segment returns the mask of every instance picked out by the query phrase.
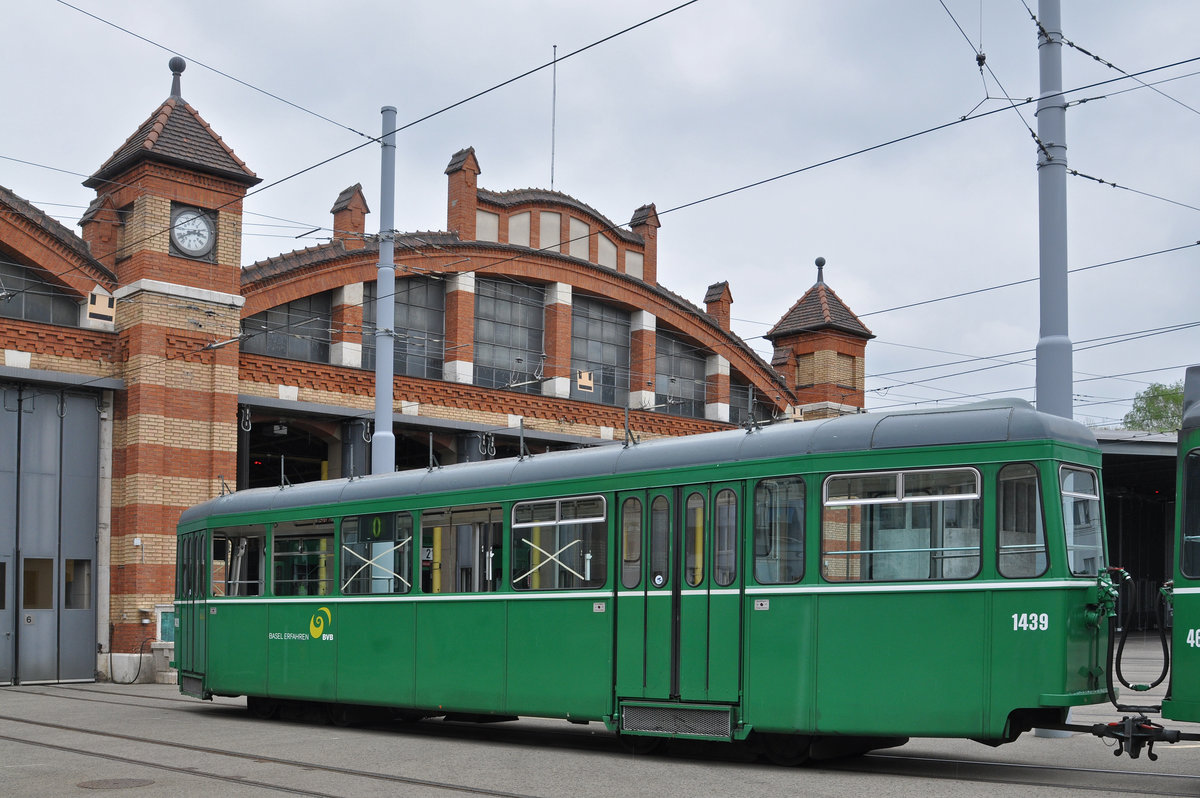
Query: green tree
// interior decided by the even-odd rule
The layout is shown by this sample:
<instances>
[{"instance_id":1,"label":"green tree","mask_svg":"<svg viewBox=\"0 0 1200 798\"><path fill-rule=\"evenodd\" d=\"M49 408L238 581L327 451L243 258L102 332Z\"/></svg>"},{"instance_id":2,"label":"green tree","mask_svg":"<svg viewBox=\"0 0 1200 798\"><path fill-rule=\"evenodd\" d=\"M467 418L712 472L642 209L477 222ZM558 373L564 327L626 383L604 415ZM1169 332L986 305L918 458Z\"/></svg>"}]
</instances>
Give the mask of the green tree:
<instances>
[{"instance_id":1,"label":"green tree","mask_svg":"<svg viewBox=\"0 0 1200 798\"><path fill-rule=\"evenodd\" d=\"M1182 420L1183 380L1170 384L1153 383L1145 390L1140 392L1135 396L1131 411L1124 416L1123 423L1126 428L1154 432L1172 432L1180 428Z\"/></svg>"}]
</instances>

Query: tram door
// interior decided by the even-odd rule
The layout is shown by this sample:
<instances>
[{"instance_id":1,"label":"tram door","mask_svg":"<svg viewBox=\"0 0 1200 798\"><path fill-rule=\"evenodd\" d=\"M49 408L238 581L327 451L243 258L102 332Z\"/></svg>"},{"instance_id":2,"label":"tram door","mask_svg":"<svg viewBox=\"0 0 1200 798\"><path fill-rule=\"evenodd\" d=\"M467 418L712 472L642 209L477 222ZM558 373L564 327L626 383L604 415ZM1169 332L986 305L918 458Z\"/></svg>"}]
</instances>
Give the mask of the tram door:
<instances>
[{"instance_id":1,"label":"tram door","mask_svg":"<svg viewBox=\"0 0 1200 798\"><path fill-rule=\"evenodd\" d=\"M177 546L177 603L175 609L180 628L176 636L176 657L178 670L187 673L203 673L205 669L206 614L207 608L204 598L206 591L207 579L206 534L201 532L178 537Z\"/></svg>"},{"instance_id":2,"label":"tram door","mask_svg":"<svg viewBox=\"0 0 1200 798\"><path fill-rule=\"evenodd\" d=\"M619 697L692 701L737 702L740 691L741 579L737 557L740 528L741 486L714 484L619 495L622 558L618 611L617 691Z\"/></svg>"}]
</instances>

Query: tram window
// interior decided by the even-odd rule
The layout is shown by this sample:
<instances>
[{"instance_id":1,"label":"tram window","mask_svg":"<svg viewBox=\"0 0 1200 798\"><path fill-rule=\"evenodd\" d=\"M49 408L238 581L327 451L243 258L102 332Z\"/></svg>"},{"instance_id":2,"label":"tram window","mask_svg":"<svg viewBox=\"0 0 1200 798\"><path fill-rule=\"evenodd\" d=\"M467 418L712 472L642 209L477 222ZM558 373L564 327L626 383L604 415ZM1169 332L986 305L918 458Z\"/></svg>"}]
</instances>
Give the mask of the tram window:
<instances>
[{"instance_id":1,"label":"tram window","mask_svg":"<svg viewBox=\"0 0 1200 798\"><path fill-rule=\"evenodd\" d=\"M798 582L804 573L805 529L805 485L802 479L794 477L761 480L755 488L754 522L755 578L761 584L788 584Z\"/></svg>"},{"instance_id":2,"label":"tram window","mask_svg":"<svg viewBox=\"0 0 1200 798\"><path fill-rule=\"evenodd\" d=\"M638 587L641 579L642 545L642 502L636 498L626 498L622 504L621 524L622 556L622 586L630 589Z\"/></svg>"},{"instance_id":3,"label":"tram window","mask_svg":"<svg viewBox=\"0 0 1200 798\"><path fill-rule=\"evenodd\" d=\"M826 479L822 524L822 576L829 581L901 581L972 578L979 572L981 548L979 474L973 469L945 469L937 470L840 475Z\"/></svg>"},{"instance_id":4,"label":"tram window","mask_svg":"<svg viewBox=\"0 0 1200 798\"><path fill-rule=\"evenodd\" d=\"M7 589L6 574L6 562L0 562L0 610L5 610L6 608Z\"/></svg>"},{"instance_id":5,"label":"tram window","mask_svg":"<svg viewBox=\"0 0 1200 798\"><path fill-rule=\"evenodd\" d=\"M698 586L702 582L704 573L704 497L698 493L691 493L685 502L685 523L684 536L685 558L684 574L686 583L690 586Z\"/></svg>"},{"instance_id":6,"label":"tram window","mask_svg":"<svg viewBox=\"0 0 1200 798\"><path fill-rule=\"evenodd\" d=\"M181 536L177 538L176 567L176 599L190 598L190 579L192 567L191 556L191 536ZM2 601L2 593L0 593L0 601ZM1 569L4 564L0 564Z\"/></svg>"},{"instance_id":7,"label":"tram window","mask_svg":"<svg viewBox=\"0 0 1200 798\"><path fill-rule=\"evenodd\" d=\"M1184 462L1183 489L1181 499L1183 503L1181 514L1181 570L1184 575L1193 578L1200 577L1200 450L1194 450L1187 455Z\"/></svg>"},{"instance_id":8,"label":"tram window","mask_svg":"<svg viewBox=\"0 0 1200 798\"><path fill-rule=\"evenodd\" d=\"M715 515L715 554L713 566L713 577L717 585L722 587L731 585L736 577L738 530L737 496L733 490L723 489L717 495L714 503Z\"/></svg>"},{"instance_id":9,"label":"tram window","mask_svg":"<svg viewBox=\"0 0 1200 798\"><path fill-rule=\"evenodd\" d=\"M1064 530L1069 566L1073 575L1094 576L1105 567L1099 489L1096 473L1088 469L1066 466L1059 468L1062 494Z\"/></svg>"},{"instance_id":10,"label":"tram window","mask_svg":"<svg viewBox=\"0 0 1200 798\"><path fill-rule=\"evenodd\" d=\"M599 496L518 503L513 509L512 540L512 579L514 588L521 590L546 590L603 587L607 568L607 528L604 498Z\"/></svg>"},{"instance_id":11,"label":"tram window","mask_svg":"<svg viewBox=\"0 0 1200 798\"><path fill-rule=\"evenodd\" d=\"M498 589L500 578L502 543L501 509L499 505L442 509L423 512L421 517L422 591L430 593L452 593L493 592Z\"/></svg>"},{"instance_id":12,"label":"tram window","mask_svg":"<svg viewBox=\"0 0 1200 798\"><path fill-rule=\"evenodd\" d=\"M244 525L213 530L213 552L210 576L210 596L257 596L263 593L265 527L261 525Z\"/></svg>"},{"instance_id":13,"label":"tram window","mask_svg":"<svg viewBox=\"0 0 1200 798\"><path fill-rule=\"evenodd\" d=\"M1046 571L1048 564L1041 498L1036 467L1028 464L1011 464L1001 469L998 478L998 568L1001 575L1010 578L1024 578L1040 576Z\"/></svg>"},{"instance_id":14,"label":"tram window","mask_svg":"<svg viewBox=\"0 0 1200 798\"><path fill-rule=\"evenodd\" d=\"M333 539L334 525L331 519L297 521L277 524L273 527L272 590L275 596L326 596L332 594L334 577L334 552Z\"/></svg>"},{"instance_id":15,"label":"tram window","mask_svg":"<svg viewBox=\"0 0 1200 798\"><path fill-rule=\"evenodd\" d=\"M341 560L342 576L341 590L343 594L406 594L411 588L411 565L413 545L413 521L410 513L382 513L344 518L341 523L342 556Z\"/></svg>"},{"instance_id":16,"label":"tram window","mask_svg":"<svg viewBox=\"0 0 1200 798\"><path fill-rule=\"evenodd\" d=\"M650 519L650 563L651 583L654 588L664 588L670 585L670 505L666 496L658 496L652 501Z\"/></svg>"},{"instance_id":17,"label":"tram window","mask_svg":"<svg viewBox=\"0 0 1200 798\"><path fill-rule=\"evenodd\" d=\"M67 559L64 565L64 601L63 605L65 609L91 609L92 582L91 571L92 564L91 560Z\"/></svg>"}]
</instances>

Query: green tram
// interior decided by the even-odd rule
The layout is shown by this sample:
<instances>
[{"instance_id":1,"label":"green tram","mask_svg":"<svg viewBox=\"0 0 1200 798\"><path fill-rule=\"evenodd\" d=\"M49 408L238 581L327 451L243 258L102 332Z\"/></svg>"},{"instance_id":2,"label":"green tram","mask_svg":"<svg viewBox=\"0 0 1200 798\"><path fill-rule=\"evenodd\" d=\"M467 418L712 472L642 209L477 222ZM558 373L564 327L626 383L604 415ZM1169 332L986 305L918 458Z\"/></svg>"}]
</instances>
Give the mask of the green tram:
<instances>
[{"instance_id":1,"label":"green tram","mask_svg":"<svg viewBox=\"0 0 1200 798\"><path fill-rule=\"evenodd\" d=\"M405 716L540 717L602 722L632 744L660 737L758 741L775 760L802 760L813 740L926 736L971 738L992 744L1014 740L1022 731L1064 723L1070 706L1105 702L1104 543L1099 449L1087 428L1008 399L931 412L867 414L645 442L230 494L186 510L178 528L176 664L182 693L201 698L246 695L251 711L269 717L285 702L324 703L336 714L357 707L385 707Z\"/></svg>"},{"instance_id":2,"label":"green tram","mask_svg":"<svg viewBox=\"0 0 1200 798\"><path fill-rule=\"evenodd\" d=\"M1200 366L1193 366L1186 371L1183 416L1178 445L1177 518L1178 544L1172 586L1169 592L1173 604L1172 655L1170 688L1161 708L1162 717L1182 721L1200 722Z\"/></svg>"}]
</instances>

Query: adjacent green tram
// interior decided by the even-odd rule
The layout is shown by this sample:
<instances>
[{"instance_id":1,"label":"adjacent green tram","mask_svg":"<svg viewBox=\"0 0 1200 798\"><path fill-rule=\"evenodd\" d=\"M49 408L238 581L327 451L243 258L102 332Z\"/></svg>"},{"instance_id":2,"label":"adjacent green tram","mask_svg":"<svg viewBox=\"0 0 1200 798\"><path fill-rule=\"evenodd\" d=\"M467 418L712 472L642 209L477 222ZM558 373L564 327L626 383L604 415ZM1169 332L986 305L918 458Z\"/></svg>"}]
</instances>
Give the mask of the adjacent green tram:
<instances>
[{"instance_id":1,"label":"adjacent green tram","mask_svg":"<svg viewBox=\"0 0 1200 798\"><path fill-rule=\"evenodd\" d=\"M285 700L393 708L407 714L546 717L601 722L623 735L760 741L768 751L790 759L804 756L811 740L834 736L973 738L991 743L1009 741L1028 728L1061 724L1071 706L1105 701L1104 540L1098 448L1091 432L1077 423L1036 412L1023 401L1003 401L929 412L872 414L727 432L231 494L186 510L179 525L176 660L182 693L202 698L246 695L252 710L268 716Z\"/></svg>"},{"instance_id":2,"label":"adjacent green tram","mask_svg":"<svg viewBox=\"0 0 1200 798\"><path fill-rule=\"evenodd\" d=\"M1191 367L1186 371L1182 426L1179 434L1176 514L1177 545L1172 589L1173 613L1171 682L1167 698L1163 701L1161 713L1164 718L1183 721L1200 722L1200 367Z\"/></svg>"}]
</instances>

